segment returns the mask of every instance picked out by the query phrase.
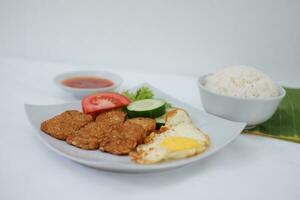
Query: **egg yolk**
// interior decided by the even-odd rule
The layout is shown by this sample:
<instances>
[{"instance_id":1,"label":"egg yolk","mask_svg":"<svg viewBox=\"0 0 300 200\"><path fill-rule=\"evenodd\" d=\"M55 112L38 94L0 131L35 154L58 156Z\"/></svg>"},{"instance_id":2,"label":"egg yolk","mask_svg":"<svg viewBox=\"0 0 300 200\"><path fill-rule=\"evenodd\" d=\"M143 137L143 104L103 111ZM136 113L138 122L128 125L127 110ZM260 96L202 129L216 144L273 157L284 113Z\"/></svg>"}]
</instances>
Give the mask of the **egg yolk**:
<instances>
[{"instance_id":1,"label":"egg yolk","mask_svg":"<svg viewBox=\"0 0 300 200\"><path fill-rule=\"evenodd\" d=\"M200 145L199 144L195 139L184 137L168 137L164 139L160 144L161 147L169 151L177 151L186 150L194 148L195 148Z\"/></svg>"}]
</instances>

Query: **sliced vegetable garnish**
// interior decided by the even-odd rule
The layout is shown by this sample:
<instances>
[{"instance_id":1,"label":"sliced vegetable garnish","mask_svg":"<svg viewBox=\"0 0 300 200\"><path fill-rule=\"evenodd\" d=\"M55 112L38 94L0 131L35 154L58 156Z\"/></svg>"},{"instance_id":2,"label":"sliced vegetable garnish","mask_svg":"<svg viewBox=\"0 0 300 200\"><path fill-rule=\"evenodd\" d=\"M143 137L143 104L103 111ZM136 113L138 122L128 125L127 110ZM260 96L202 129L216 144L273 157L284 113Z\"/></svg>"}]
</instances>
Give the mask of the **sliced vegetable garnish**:
<instances>
[{"instance_id":1,"label":"sliced vegetable garnish","mask_svg":"<svg viewBox=\"0 0 300 200\"><path fill-rule=\"evenodd\" d=\"M153 92L147 87L143 87L139 88L136 92L131 92L128 90L125 91L121 94L127 97L132 101L147 99L152 99L154 96Z\"/></svg>"},{"instance_id":2,"label":"sliced vegetable garnish","mask_svg":"<svg viewBox=\"0 0 300 200\"><path fill-rule=\"evenodd\" d=\"M128 90L125 91L121 94L127 97L132 101L134 101L146 99L154 99L154 95L152 91L152 90L145 86L144 86L140 88L135 92L131 92ZM168 102L166 102L166 109L171 108L172 108L172 105Z\"/></svg>"},{"instance_id":3,"label":"sliced vegetable garnish","mask_svg":"<svg viewBox=\"0 0 300 200\"><path fill-rule=\"evenodd\" d=\"M159 129L160 129L160 127L165 125L165 114L159 117L155 118L156 122L156 128Z\"/></svg>"},{"instance_id":4,"label":"sliced vegetable garnish","mask_svg":"<svg viewBox=\"0 0 300 200\"><path fill-rule=\"evenodd\" d=\"M156 118L155 117L156 123L156 128L159 129L160 129L160 127L165 125L166 116L167 112L171 111L177 108L167 108L167 102L166 104L166 113L165 113L162 115Z\"/></svg>"},{"instance_id":5,"label":"sliced vegetable garnish","mask_svg":"<svg viewBox=\"0 0 300 200\"><path fill-rule=\"evenodd\" d=\"M131 101L126 97L117 93L109 92L105 93L100 93L89 95L82 99L82 109L84 113L94 113L100 111L116 108L121 107L128 105Z\"/></svg>"},{"instance_id":6,"label":"sliced vegetable garnish","mask_svg":"<svg viewBox=\"0 0 300 200\"><path fill-rule=\"evenodd\" d=\"M165 105L166 105L165 101L156 99L143 99L145 100L140 100L130 103L127 107L127 111L129 116L132 117L146 117L155 118L160 116L164 114L166 110Z\"/></svg>"}]
</instances>

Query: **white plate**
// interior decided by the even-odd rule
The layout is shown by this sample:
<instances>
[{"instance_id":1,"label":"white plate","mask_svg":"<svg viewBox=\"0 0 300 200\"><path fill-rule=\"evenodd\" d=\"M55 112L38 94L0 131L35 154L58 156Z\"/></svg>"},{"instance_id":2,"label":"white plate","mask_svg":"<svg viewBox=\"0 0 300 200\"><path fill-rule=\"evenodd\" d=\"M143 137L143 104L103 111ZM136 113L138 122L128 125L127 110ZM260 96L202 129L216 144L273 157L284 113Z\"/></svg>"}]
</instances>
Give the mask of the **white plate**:
<instances>
[{"instance_id":1,"label":"white plate","mask_svg":"<svg viewBox=\"0 0 300 200\"><path fill-rule=\"evenodd\" d=\"M132 89L135 90L143 85L144 85L152 89L156 97L164 99L172 103L173 106L183 108L187 110L191 116L194 124L208 134L211 140L211 146L203 153L194 157L184 159L149 165L141 165L133 163L128 156L116 156L96 150L92 151L83 150L69 145L63 141L58 140L40 131L40 126L41 122L69 109L74 109L81 110L80 102L76 102L64 104L52 105L32 105L26 104L25 109L28 117L32 125L36 130L36 133L45 145L57 153L79 163L92 167L110 171L121 172L130 172L135 173L160 171L179 167L198 161L213 154L227 145L237 137L246 125L245 123L232 122L212 115L204 112L186 104L168 95L148 84L142 84Z\"/></svg>"}]
</instances>

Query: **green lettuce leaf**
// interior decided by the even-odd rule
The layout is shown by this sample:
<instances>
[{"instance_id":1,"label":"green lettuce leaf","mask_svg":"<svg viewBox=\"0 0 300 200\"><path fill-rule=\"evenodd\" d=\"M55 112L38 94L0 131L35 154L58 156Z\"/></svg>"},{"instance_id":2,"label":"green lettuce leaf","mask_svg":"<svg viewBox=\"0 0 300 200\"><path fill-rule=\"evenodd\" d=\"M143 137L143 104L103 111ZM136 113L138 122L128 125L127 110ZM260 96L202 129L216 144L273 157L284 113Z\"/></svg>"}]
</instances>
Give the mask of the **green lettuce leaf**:
<instances>
[{"instance_id":1,"label":"green lettuce leaf","mask_svg":"<svg viewBox=\"0 0 300 200\"><path fill-rule=\"evenodd\" d=\"M127 97L132 101L134 101L146 99L152 99L154 98L154 94L152 90L147 87L144 87L146 86L140 88L135 92L131 92L128 90L126 90L121 94ZM173 106L168 102L166 102L166 109L170 108Z\"/></svg>"},{"instance_id":2,"label":"green lettuce leaf","mask_svg":"<svg viewBox=\"0 0 300 200\"><path fill-rule=\"evenodd\" d=\"M147 87L143 87L139 88L136 92L131 92L128 90L125 91L121 94L127 97L132 101L134 101L146 99L152 99L154 96L153 92Z\"/></svg>"}]
</instances>

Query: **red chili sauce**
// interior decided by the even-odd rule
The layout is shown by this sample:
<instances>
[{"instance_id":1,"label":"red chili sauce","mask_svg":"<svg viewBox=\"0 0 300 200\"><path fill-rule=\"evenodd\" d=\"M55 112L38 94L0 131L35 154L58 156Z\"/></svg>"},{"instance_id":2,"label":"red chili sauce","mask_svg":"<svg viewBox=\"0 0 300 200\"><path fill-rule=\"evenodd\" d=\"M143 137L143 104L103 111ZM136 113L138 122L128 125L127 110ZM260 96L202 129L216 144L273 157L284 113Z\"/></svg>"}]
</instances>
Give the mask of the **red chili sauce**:
<instances>
[{"instance_id":1,"label":"red chili sauce","mask_svg":"<svg viewBox=\"0 0 300 200\"><path fill-rule=\"evenodd\" d=\"M62 83L63 85L74 88L88 89L99 88L103 88L112 86L114 83L110 80L101 77L97 77L88 76L84 77L74 77L63 80Z\"/></svg>"}]
</instances>

